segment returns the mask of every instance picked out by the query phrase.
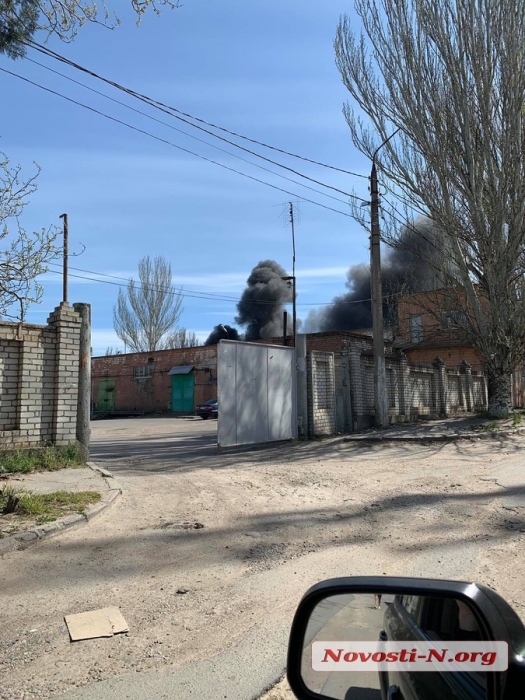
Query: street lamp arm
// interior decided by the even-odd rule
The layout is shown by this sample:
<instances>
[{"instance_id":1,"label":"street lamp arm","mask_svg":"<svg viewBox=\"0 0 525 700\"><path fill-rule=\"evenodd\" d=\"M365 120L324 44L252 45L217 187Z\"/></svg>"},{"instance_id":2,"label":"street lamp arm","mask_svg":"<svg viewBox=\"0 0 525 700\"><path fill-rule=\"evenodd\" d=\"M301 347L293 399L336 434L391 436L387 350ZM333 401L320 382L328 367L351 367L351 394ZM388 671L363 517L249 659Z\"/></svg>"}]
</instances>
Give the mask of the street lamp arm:
<instances>
[{"instance_id":1,"label":"street lamp arm","mask_svg":"<svg viewBox=\"0 0 525 700\"><path fill-rule=\"evenodd\" d=\"M372 157L372 162L374 166L375 164L375 160L376 156L380 149L388 143L398 132L402 130L402 127L398 127L390 136L381 143L375 151Z\"/></svg>"}]
</instances>

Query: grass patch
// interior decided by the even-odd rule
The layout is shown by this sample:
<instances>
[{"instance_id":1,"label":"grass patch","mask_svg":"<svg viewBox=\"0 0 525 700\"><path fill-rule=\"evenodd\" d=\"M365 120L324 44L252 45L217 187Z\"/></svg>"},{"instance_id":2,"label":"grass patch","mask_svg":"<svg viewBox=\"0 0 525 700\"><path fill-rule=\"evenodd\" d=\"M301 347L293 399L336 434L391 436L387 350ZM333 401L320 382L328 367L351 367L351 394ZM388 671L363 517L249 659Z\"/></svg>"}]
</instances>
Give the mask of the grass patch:
<instances>
[{"instance_id":1,"label":"grass patch","mask_svg":"<svg viewBox=\"0 0 525 700\"><path fill-rule=\"evenodd\" d=\"M72 443L65 447L50 446L25 450L21 449L12 450L8 449L0 449L0 474L28 473L36 471L53 471L68 467L75 467L84 465L85 461L82 456L78 443Z\"/></svg>"},{"instance_id":2,"label":"grass patch","mask_svg":"<svg viewBox=\"0 0 525 700\"><path fill-rule=\"evenodd\" d=\"M522 424L522 413L520 412L515 412L513 416L513 427L516 427Z\"/></svg>"},{"instance_id":3,"label":"grass patch","mask_svg":"<svg viewBox=\"0 0 525 700\"><path fill-rule=\"evenodd\" d=\"M488 432L492 431L497 430L502 427L500 423L499 423L495 421L489 423L477 425L478 426L474 426L474 430L476 430L482 432Z\"/></svg>"},{"instance_id":4,"label":"grass patch","mask_svg":"<svg viewBox=\"0 0 525 700\"><path fill-rule=\"evenodd\" d=\"M476 417L478 418L485 419L490 419L494 420L496 416L492 416L488 411L481 411L476 413ZM497 420L504 420L513 417L514 413L507 413L509 414L504 414L497 416Z\"/></svg>"},{"instance_id":5,"label":"grass patch","mask_svg":"<svg viewBox=\"0 0 525 700\"><path fill-rule=\"evenodd\" d=\"M7 485L0 492L0 524L3 520L11 522L21 519L33 519L38 525L55 520L63 515L71 513L83 513L85 509L97 502L101 499L101 494L94 491L71 492L59 491L47 494L40 494ZM17 502L13 512L5 514L3 512L11 498L11 504Z\"/></svg>"}]
</instances>

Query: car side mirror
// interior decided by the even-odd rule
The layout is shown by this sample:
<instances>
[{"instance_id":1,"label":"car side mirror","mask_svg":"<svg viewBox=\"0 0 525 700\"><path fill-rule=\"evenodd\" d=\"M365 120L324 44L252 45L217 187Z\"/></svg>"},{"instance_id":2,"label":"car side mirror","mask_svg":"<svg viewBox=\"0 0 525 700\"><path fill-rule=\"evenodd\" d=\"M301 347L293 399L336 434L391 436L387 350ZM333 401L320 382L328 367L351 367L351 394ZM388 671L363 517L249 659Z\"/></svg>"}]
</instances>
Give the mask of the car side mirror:
<instances>
[{"instance_id":1,"label":"car side mirror","mask_svg":"<svg viewBox=\"0 0 525 700\"><path fill-rule=\"evenodd\" d=\"M357 577L326 580L312 587L302 598L293 621L288 648L287 677L292 690L299 700L499 700L512 700L524 696L525 678L525 627L510 606L490 588L475 583L393 577Z\"/></svg>"}]
</instances>

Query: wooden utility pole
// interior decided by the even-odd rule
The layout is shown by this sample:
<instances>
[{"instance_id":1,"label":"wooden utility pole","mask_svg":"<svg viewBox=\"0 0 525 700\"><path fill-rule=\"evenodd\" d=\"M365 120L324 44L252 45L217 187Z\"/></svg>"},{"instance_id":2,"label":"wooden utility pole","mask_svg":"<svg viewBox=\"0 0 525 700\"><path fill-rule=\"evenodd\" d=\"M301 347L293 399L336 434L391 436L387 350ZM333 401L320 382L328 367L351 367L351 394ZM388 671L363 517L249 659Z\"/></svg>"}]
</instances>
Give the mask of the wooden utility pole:
<instances>
[{"instance_id":1,"label":"wooden utility pole","mask_svg":"<svg viewBox=\"0 0 525 700\"><path fill-rule=\"evenodd\" d=\"M63 221L63 302L68 303L68 215L64 213L60 217Z\"/></svg>"},{"instance_id":2,"label":"wooden utility pole","mask_svg":"<svg viewBox=\"0 0 525 700\"><path fill-rule=\"evenodd\" d=\"M81 321L79 348L79 364L78 387L76 432L76 436L85 459L89 459L90 443L90 406L91 384L91 308L90 304L84 303L77 303L72 305L80 317Z\"/></svg>"}]
</instances>

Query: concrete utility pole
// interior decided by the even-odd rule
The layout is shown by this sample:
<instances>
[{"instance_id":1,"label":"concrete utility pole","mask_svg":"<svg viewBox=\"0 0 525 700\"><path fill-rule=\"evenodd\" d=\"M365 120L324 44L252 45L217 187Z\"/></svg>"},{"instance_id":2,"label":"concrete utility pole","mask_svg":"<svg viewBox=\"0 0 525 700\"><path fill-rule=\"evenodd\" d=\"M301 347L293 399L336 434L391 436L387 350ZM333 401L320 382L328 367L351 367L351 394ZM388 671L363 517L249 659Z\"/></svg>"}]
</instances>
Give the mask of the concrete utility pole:
<instances>
[{"instance_id":1,"label":"concrete utility pole","mask_svg":"<svg viewBox=\"0 0 525 700\"><path fill-rule=\"evenodd\" d=\"M81 446L84 458L89 459L90 441L91 368L91 308L90 304L84 303L76 303L72 305L74 309L79 315L81 320L80 337L77 412L76 435L77 439Z\"/></svg>"},{"instance_id":2,"label":"concrete utility pole","mask_svg":"<svg viewBox=\"0 0 525 700\"><path fill-rule=\"evenodd\" d=\"M68 215L64 213L59 218L63 219L63 300L61 301L68 303Z\"/></svg>"},{"instance_id":3,"label":"concrete utility pole","mask_svg":"<svg viewBox=\"0 0 525 700\"><path fill-rule=\"evenodd\" d=\"M292 289L293 295L293 346L296 347L296 321L297 323L296 314L296 286L295 263L296 256L295 251L294 217L293 203L290 201L289 206L290 218L292 234L292 246L293 250L292 271L292 279L293 285Z\"/></svg>"},{"instance_id":4,"label":"concrete utility pole","mask_svg":"<svg viewBox=\"0 0 525 700\"><path fill-rule=\"evenodd\" d=\"M371 256L371 292L373 335L374 376L374 391L375 421L376 427L388 427L388 397L387 393L384 336L382 293L380 249L379 196L376 164L375 160L378 152L388 141L400 131L399 127L394 133L381 143L374 153L372 159L371 182L371 244L370 248Z\"/></svg>"},{"instance_id":5,"label":"concrete utility pole","mask_svg":"<svg viewBox=\"0 0 525 700\"><path fill-rule=\"evenodd\" d=\"M371 175L371 291L373 334L374 385L375 426L380 428L388 426L388 413L384 340L380 251L379 200L377 173L375 161L373 161Z\"/></svg>"}]
</instances>

